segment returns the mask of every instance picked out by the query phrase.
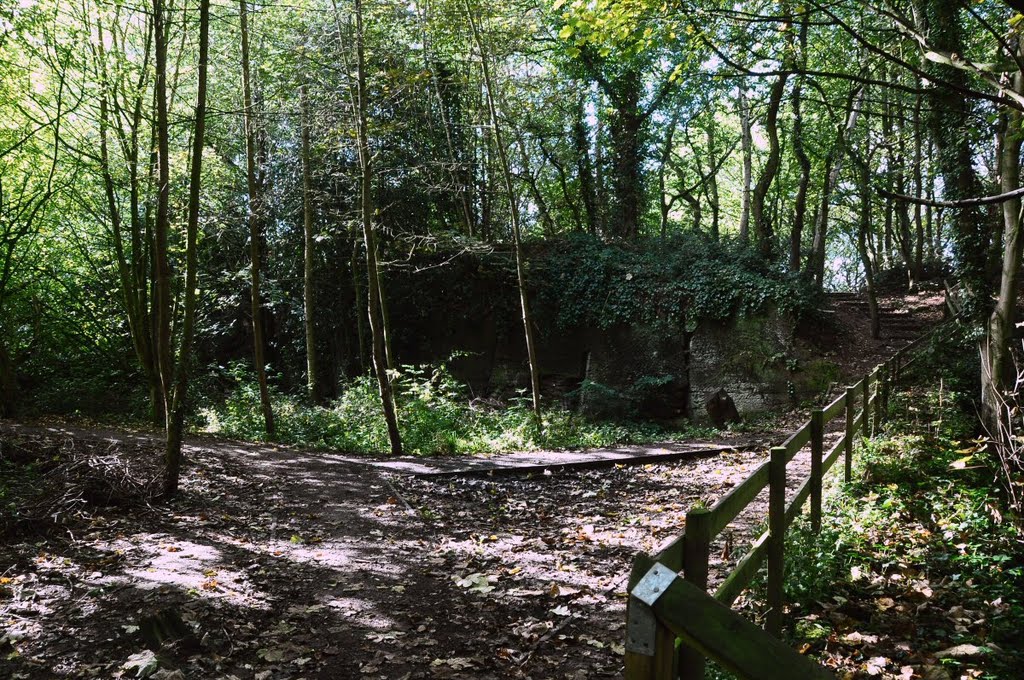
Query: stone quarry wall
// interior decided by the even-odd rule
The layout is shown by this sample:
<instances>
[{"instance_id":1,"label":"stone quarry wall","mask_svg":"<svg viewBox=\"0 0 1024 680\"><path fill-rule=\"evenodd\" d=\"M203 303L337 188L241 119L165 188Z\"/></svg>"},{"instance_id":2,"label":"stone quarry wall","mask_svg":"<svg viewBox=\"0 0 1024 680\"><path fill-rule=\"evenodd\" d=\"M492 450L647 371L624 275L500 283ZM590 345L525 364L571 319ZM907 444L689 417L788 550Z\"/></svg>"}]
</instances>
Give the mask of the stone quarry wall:
<instances>
[{"instance_id":1,"label":"stone quarry wall","mask_svg":"<svg viewBox=\"0 0 1024 680\"><path fill-rule=\"evenodd\" d=\"M640 326L558 328L555 310L534 305L543 394L592 415L651 418L670 421L687 418L706 423L704 401L720 389L725 389L733 398L742 416L782 407L824 392L837 373L828 362L813 361L792 320L771 311L721 322L702 322L694 329L677 328L668 331ZM478 265L453 271L439 270L425 278L393 276L390 283L390 314L402 322L394 325L394 347L400 364L418 364L450 360L453 373L469 385L475 396L512 396L530 383L517 296L511 272ZM416 291L431 290L430 304L425 306Z\"/></svg>"},{"instance_id":2,"label":"stone quarry wall","mask_svg":"<svg viewBox=\"0 0 1024 680\"><path fill-rule=\"evenodd\" d=\"M733 399L742 416L786 407L808 398L816 397L825 392L839 376L838 368L829 362L813 359L812 349L797 335L797 326L792 320L773 312L752 316L735 318L726 323L704 323L699 326L691 340L690 384L694 403L700 407L695 410L695 420L704 421L703 403L720 389L725 389Z\"/></svg>"}]
</instances>

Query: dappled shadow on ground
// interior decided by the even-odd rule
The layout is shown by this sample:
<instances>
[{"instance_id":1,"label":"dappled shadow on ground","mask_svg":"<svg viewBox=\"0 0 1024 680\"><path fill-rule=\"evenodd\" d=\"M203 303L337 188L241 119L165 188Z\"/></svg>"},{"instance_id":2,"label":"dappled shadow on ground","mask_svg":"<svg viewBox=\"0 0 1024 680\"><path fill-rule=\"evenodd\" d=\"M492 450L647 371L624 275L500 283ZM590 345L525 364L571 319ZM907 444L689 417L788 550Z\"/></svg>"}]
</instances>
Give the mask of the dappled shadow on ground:
<instances>
[{"instance_id":1,"label":"dappled shadow on ground","mask_svg":"<svg viewBox=\"0 0 1024 680\"><path fill-rule=\"evenodd\" d=\"M523 476L423 479L385 473L326 454L201 441L190 446L181 497L171 505L91 509L57 531L12 539L0 547L0 620L4 627L0 673L4 677L117 677L127 660L145 650L152 616L164 612L182 619L189 635L158 648L160 666L193 678L585 678L616 677L621 673L626 575L636 550L652 551L682 531L685 511L697 498L712 502L745 477L764 458L760 452L742 452L692 458L679 463ZM140 439L120 447L122 456L158 456L157 447ZM760 521L756 506L750 518L736 521L737 544Z\"/></svg>"}]
</instances>

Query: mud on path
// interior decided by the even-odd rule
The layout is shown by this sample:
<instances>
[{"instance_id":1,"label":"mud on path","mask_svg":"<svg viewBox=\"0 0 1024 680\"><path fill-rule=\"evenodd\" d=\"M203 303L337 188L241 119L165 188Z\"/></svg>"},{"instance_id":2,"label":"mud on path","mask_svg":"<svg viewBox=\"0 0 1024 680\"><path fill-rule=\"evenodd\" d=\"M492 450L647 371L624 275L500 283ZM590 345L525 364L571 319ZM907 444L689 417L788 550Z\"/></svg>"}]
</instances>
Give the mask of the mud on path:
<instances>
[{"instance_id":1,"label":"mud on path","mask_svg":"<svg viewBox=\"0 0 1024 680\"><path fill-rule=\"evenodd\" d=\"M140 663L153 664L146 645L157 651L160 678L603 678L621 674L626 575L636 550L650 551L682 531L684 512L697 498L711 502L748 475L764 457L761 451L731 452L654 465L525 475L429 479L394 474L310 452L195 440L187 448L181 495L172 505L148 505L114 493L100 494L96 475L139 477L158 474L159 446L146 436L0 425L5 474L25 475L2 500L5 533L0 539L0 678L135 677ZM726 560L716 548L713 580L728 571L764 518L764 505L756 504L732 528L734 549ZM18 517L15 508L40 508L52 500L62 511L57 519ZM80 477L55 473L72 466ZM30 488L36 497L14 495Z\"/></svg>"}]
</instances>

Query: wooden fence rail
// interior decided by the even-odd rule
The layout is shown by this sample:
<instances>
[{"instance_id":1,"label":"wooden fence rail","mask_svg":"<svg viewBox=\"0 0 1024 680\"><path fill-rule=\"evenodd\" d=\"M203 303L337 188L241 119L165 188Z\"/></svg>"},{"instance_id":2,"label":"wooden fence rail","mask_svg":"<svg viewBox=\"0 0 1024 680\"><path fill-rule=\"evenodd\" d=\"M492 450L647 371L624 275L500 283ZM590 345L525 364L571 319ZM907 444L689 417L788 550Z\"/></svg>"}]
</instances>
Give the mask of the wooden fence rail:
<instances>
[{"instance_id":1,"label":"wooden fence rail","mask_svg":"<svg viewBox=\"0 0 1024 680\"><path fill-rule=\"evenodd\" d=\"M780 642L784 607L785 532L810 500L811 529L817 533L821 525L823 476L843 457L844 480L851 480L853 445L858 436L869 438L877 432L887 410L891 385L914 359L911 353L942 328L943 324L904 347L822 409L813 410L809 419L780 445L771 449L770 458L709 508L697 507L686 512L685 533L671 541L656 556L637 555L629 583L625 680L704 680L706 657L715 660L745 680L773 680L777 678L832 678L831 674ZM713 594L707 594L712 541L763 491L768 486L768 530L758 537ZM767 562L767 614L763 631L728 609ZM811 474L797 489L787 505L787 465L806 446L810 444ZM827 425L838 418L843 420L842 433L826 452L824 445ZM650 592L653 587L663 588L660 594Z\"/></svg>"}]
</instances>

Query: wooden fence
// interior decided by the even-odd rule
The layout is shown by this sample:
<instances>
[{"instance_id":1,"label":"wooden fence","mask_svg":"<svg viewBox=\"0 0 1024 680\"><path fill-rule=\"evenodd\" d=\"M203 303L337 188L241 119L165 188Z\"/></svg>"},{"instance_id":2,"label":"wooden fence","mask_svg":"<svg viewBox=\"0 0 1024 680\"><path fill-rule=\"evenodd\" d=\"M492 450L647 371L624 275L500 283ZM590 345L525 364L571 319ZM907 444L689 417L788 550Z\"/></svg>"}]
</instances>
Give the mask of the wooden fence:
<instances>
[{"instance_id":1,"label":"wooden fence","mask_svg":"<svg viewBox=\"0 0 1024 680\"><path fill-rule=\"evenodd\" d=\"M812 531L821 530L822 478L841 458L845 481L850 482L855 439L873 436L886 414L891 386L916 357L913 352L945 324L907 345L825 407L811 412L810 419L770 452L770 458L710 508L695 507L686 513L685 532L652 557L642 553L636 557L629 583L625 669L626 680L702 680L705 675L705 658L712 658L744 680L772 680L786 678L832 678L831 673L778 640L784 620L784 534L809 500ZM768 486L768 530L758 538L714 592L707 593L711 545L716 536ZM764 631L740 617L729 607L767 562L767 600L769 607ZM787 464L808 444L810 448L811 470L787 506L786 498ZM838 419L843 421L842 435L826 452L824 444L827 424Z\"/></svg>"}]
</instances>

